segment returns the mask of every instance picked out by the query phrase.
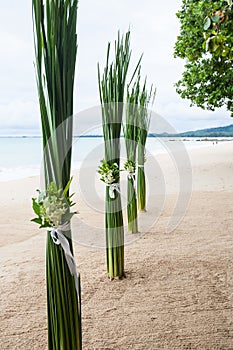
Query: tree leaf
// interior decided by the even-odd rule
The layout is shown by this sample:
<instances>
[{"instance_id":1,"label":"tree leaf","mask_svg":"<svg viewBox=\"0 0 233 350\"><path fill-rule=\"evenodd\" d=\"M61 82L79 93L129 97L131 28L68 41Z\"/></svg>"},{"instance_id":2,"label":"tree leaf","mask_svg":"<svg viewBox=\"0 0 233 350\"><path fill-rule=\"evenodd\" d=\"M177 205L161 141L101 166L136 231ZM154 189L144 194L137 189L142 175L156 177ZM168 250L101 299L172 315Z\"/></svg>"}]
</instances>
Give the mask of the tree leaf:
<instances>
[{"instance_id":1,"label":"tree leaf","mask_svg":"<svg viewBox=\"0 0 233 350\"><path fill-rule=\"evenodd\" d=\"M215 16L211 16L211 20L215 23L218 23L221 18L221 17L217 15Z\"/></svg>"},{"instance_id":2,"label":"tree leaf","mask_svg":"<svg viewBox=\"0 0 233 350\"><path fill-rule=\"evenodd\" d=\"M213 40L212 43L213 43L212 50L210 51L216 52L219 47L220 47L216 40Z\"/></svg>"},{"instance_id":3,"label":"tree leaf","mask_svg":"<svg viewBox=\"0 0 233 350\"><path fill-rule=\"evenodd\" d=\"M207 16L204 21L204 30L210 29L209 28L211 25L211 21L210 17Z\"/></svg>"}]
</instances>

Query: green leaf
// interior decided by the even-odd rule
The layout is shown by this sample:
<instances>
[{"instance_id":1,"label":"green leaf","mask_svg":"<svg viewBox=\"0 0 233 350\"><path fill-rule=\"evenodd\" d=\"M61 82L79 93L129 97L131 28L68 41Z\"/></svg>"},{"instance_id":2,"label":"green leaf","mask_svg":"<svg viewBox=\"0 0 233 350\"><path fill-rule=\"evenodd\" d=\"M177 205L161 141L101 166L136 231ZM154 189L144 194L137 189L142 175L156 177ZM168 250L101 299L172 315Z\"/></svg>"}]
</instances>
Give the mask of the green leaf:
<instances>
[{"instance_id":1,"label":"green leaf","mask_svg":"<svg viewBox=\"0 0 233 350\"><path fill-rule=\"evenodd\" d=\"M44 225L40 224L42 225L38 228L48 228L50 226L46 223L42 224Z\"/></svg>"},{"instance_id":2,"label":"green leaf","mask_svg":"<svg viewBox=\"0 0 233 350\"><path fill-rule=\"evenodd\" d=\"M210 17L207 16L204 21L204 30L210 29L209 28L211 25L211 21Z\"/></svg>"},{"instance_id":3,"label":"green leaf","mask_svg":"<svg viewBox=\"0 0 233 350\"><path fill-rule=\"evenodd\" d=\"M32 207L36 215L40 216L40 205L36 202L36 198L32 198Z\"/></svg>"},{"instance_id":4,"label":"green leaf","mask_svg":"<svg viewBox=\"0 0 233 350\"><path fill-rule=\"evenodd\" d=\"M228 55L229 51L230 50L223 50L222 53L222 57L226 57Z\"/></svg>"},{"instance_id":5,"label":"green leaf","mask_svg":"<svg viewBox=\"0 0 233 350\"><path fill-rule=\"evenodd\" d=\"M216 41L213 41L212 51L215 52L219 49L220 46L218 45Z\"/></svg>"},{"instance_id":6,"label":"green leaf","mask_svg":"<svg viewBox=\"0 0 233 350\"><path fill-rule=\"evenodd\" d=\"M30 221L34 222L38 224L41 225L42 225L42 219L40 218L35 218Z\"/></svg>"},{"instance_id":7,"label":"green leaf","mask_svg":"<svg viewBox=\"0 0 233 350\"><path fill-rule=\"evenodd\" d=\"M63 192L63 195L66 196L69 190L71 182L72 182L73 178L74 177L71 177L66 186Z\"/></svg>"},{"instance_id":8,"label":"green leaf","mask_svg":"<svg viewBox=\"0 0 233 350\"><path fill-rule=\"evenodd\" d=\"M211 20L215 23L218 23L221 18L221 17L217 15L215 16L211 16Z\"/></svg>"}]
</instances>

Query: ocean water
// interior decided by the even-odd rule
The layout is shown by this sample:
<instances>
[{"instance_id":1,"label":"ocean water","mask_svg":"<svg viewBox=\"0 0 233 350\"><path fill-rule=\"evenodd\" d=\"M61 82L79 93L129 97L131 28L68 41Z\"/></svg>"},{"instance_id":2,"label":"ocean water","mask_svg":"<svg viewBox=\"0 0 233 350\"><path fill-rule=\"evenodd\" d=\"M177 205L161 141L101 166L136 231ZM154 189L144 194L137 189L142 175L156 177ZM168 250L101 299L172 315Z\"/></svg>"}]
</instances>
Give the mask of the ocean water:
<instances>
[{"instance_id":1,"label":"ocean water","mask_svg":"<svg viewBox=\"0 0 233 350\"><path fill-rule=\"evenodd\" d=\"M42 139L38 137L0 137L0 181L7 181L38 175L40 174L42 155ZM98 161L104 157L104 142L103 138L97 137L74 138L73 144L72 167L75 169L79 168L84 161L96 159ZM165 138L158 139L156 138L148 138L147 143L147 154L154 154L170 152L176 149L187 149L209 146L213 141L206 141L203 139L197 139L191 138L179 141L177 139ZM122 157L125 158L124 140L122 137Z\"/></svg>"}]
</instances>

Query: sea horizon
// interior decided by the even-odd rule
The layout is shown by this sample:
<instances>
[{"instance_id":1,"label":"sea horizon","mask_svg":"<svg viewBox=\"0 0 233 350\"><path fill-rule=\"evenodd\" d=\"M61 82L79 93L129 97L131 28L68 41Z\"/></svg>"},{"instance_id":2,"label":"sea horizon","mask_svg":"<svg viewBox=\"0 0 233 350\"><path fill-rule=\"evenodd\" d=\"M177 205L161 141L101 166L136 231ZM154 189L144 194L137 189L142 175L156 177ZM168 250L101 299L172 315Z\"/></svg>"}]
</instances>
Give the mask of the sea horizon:
<instances>
[{"instance_id":1,"label":"sea horizon","mask_svg":"<svg viewBox=\"0 0 233 350\"><path fill-rule=\"evenodd\" d=\"M0 181L8 181L15 180L31 176L36 176L40 174L42 159L42 136L14 136L4 137L0 136ZM184 138L160 137L148 137L146 148L147 157L149 155L155 156L159 154L168 153L174 150L179 146L187 150L209 146L211 143L232 141L233 138L212 137ZM100 160L104 158L104 139L99 135L97 136L83 135L78 137L74 137L72 156L72 169L79 169L83 162L90 160L96 162L96 169ZM124 141L122 136L122 159L126 158L125 153Z\"/></svg>"}]
</instances>

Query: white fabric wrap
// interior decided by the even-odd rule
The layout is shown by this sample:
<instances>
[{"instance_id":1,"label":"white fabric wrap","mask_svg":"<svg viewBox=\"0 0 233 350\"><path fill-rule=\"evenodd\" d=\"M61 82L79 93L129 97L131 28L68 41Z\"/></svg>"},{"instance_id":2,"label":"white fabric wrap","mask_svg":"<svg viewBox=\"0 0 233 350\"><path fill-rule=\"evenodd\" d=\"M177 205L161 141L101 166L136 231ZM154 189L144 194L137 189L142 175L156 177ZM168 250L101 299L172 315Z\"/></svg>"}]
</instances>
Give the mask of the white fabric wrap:
<instances>
[{"instance_id":1,"label":"white fabric wrap","mask_svg":"<svg viewBox=\"0 0 233 350\"><path fill-rule=\"evenodd\" d=\"M115 199L115 191L117 191L120 195L120 187L119 183L113 183L111 184L106 184L109 188L109 195L111 199Z\"/></svg>"},{"instance_id":2,"label":"white fabric wrap","mask_svg":"<svg viewBox=\"0 0 233 350\"><path fill-rule=\"evenodd\" d=\"M69 268L69 270L72 276L74 276L75 281L75 285L78 298L78 301L80 298L79 281L77 268L76 265L74 257L71 252L69 242L62 232L64 232L70 230L70 225L69 223L65 223L64 225L58 227L50 228L48 230L55 245L61 245L62 248L64 252L66 261Z\"/></svg>"},{"instance_id":3,"label":"white fabric wrap","mask_svg":"<svg viewBox=\"0 0 233 350\"><path fill-rule=\"evenodd\" d=\"M136 172L135 174L135 172L131 173L133 172L128 172L128 176L127 174L128 179L136 180L135 179Z\"/></svg>"}]
</instances>

